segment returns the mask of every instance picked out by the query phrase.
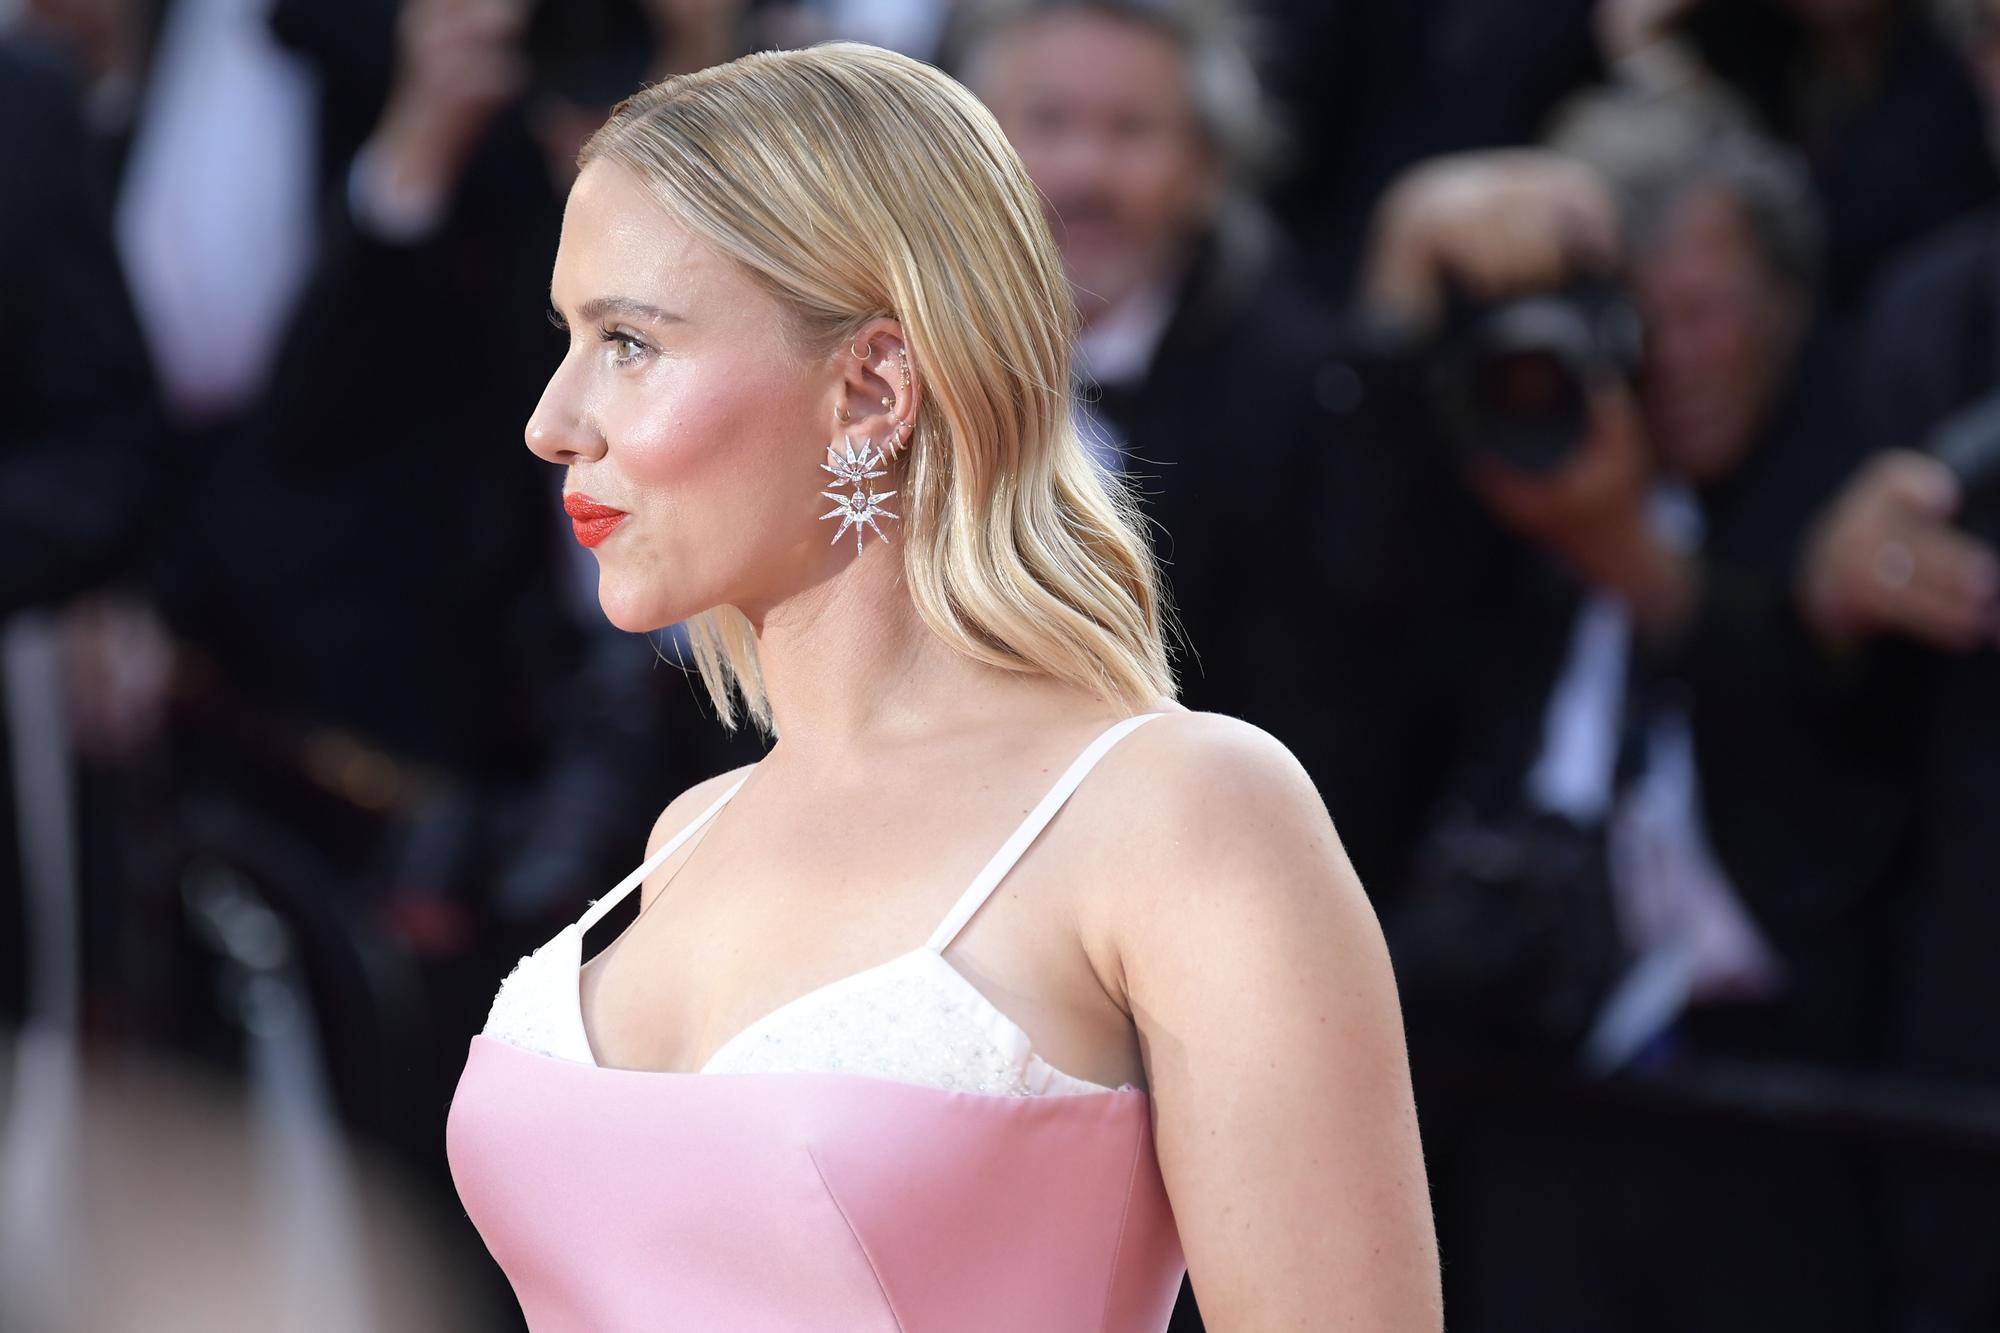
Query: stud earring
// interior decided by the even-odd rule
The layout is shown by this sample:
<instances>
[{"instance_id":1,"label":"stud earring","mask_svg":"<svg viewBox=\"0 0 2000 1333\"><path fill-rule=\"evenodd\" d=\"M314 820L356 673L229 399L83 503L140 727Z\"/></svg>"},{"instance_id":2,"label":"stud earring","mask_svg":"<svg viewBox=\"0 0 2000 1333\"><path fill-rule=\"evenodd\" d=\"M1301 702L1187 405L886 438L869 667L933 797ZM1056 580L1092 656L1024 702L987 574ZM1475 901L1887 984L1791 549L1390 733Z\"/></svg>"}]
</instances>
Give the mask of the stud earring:
<instances>
[{"instance_id":1,"label":"stud earring","mask_svg":"<svg viewBox=\"0 0 2000 1333\"><path fill-rule=\"evenodd\" d=\"M898 422L892 428L889 437L891 453L895 451L914 429L913 422L907 418ZM907 393L911 384L910 365L906 348L897 346L900 388Z\"/></svg>"},{"instance_id":2,"label":"stud earring","mask_svg":"<svg viewBox=\"0 0 2000 1333\"><path fill-rule=\"evenodd\" d=\"M819 493L837 504L835 508L820 516L822 520L838 517L842 520L830 541L837 542L850 526L855 528L857 557L861 552L863 537L861 527L865 524L887 543L888 537L875 521L878 515L899 520L899 515L880 506L880 501L897 494L896 489L878 493L865 487L865 481L888 474L878 466L885 460L882 452L864 439L860 454L856 454L851 436L846 436L845 457L830 444L827 451L830 462L819 465L836 478L835 485L851 485L854 489L851 495L825 489Z\"/></svg>"}]
</instances>

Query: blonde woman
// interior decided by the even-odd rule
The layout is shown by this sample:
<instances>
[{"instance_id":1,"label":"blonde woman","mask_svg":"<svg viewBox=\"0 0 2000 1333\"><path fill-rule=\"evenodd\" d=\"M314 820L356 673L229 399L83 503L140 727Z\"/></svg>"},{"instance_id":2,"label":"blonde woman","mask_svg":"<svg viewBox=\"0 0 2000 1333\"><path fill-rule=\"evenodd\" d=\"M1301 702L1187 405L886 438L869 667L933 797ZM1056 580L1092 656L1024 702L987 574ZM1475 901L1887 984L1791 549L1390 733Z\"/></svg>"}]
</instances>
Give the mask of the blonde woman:
<instances>
[{"instance_id":1,"label":"blonde woman","mask_svg":"<svg viewBox=\"0 0 2000 1333\"><path fill-rule=\"evenodd\" d=\"M1211 1330L1440 1328L1439 1266L1394 983L1376 921L1311 782L1282 744L1246 723L1175 704L1155 578L1135 501L1078 440L1067 401L1073 305L1034 190L991 117L965 89L925 64L856 43L746 57L649 87L621 104L583 151L554 268L551 303L570 345L526 431L530 448L566 470L566 508L597 561L604 613L632 632L689 619L700 672L726 726L744 712L776 740L762 761L695 785L665 808L642 865L505 979L457 1087L446 1135L461 1198L537 1330L1162 1330L1186 1271ZM636 887L638 915L585 964L583 935ZM1216 403L1216 447L1229 449L1229 404Z\"/></svg>"}]
</instances>

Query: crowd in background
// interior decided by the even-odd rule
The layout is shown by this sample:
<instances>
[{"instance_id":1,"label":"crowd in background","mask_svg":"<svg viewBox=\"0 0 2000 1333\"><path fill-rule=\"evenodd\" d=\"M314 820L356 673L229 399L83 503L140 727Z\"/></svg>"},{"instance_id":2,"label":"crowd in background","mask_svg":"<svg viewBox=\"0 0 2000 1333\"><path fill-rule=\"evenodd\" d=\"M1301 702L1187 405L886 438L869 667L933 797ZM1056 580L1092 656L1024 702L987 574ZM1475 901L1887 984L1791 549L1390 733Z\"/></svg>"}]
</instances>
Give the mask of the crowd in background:
<instances>
[{"instance_id":1,"label":"crowd in background","mask_svg":"<svg viewBox=\"0 0 2000 1333\"><path fill-rule=\"evenodd\" d=\"M466 1048L503 973L628 871L667 798L763 746L715 724L675 626L641 637L611 629L557 502L563 478L521 448L521 430L563 346L544 324L547 277L576 148L626 91L751 49L857 36L942 64L990 105L1040 189L1079 304L1077 407L1102 462L1138 480L1167 581L1184 704L1246 717L1287 743L1312 775L1384 924L1404 1004L1454 1330L1971 1333L2000 1327L2000 0L461 0L17 0L0 8L0 867L0 1005L16 1032L0 1214L18 1313L55 1309L77 1262L36 1211L68 1189L49 1147L73 1131L45 1090L78 1047L153 1050L263 1087L279 1123L322 1123L392 1162L436 1234L448 1327L511 1327L505 1290L451 1201L441 1125ZM1174 1329L1200 1328L1195 1292L1184 1289Z\"/></svg>"}]
</instances>

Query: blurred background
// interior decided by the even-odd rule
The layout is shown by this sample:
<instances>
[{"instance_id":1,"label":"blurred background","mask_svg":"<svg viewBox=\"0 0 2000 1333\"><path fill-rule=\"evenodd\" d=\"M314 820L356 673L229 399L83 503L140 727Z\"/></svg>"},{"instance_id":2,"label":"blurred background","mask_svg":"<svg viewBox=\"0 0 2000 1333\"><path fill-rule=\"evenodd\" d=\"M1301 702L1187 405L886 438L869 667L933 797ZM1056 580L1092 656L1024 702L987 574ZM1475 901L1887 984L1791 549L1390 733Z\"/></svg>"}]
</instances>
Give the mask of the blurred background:
<instances>
[{"instance_id":1,"label":"blurred background","mask_svg":"<svg viewBox=\"0 0 2000 1333\"><path fill-rule=\"evenodd\" d=\"M0 0L0 1079L0 1325L11 1330L511 1329L519 1316L450 1186L442 1126L460 1067L502 975L626 872L671 794L760 750L716 725L676 627L645 637L613 631L523 425L563 347L543 318L562 200L581 140L638 84L757 49L854 36L940 63L991 105L1041 189L1082 311L1076 401L1102 462L1138 480L1182 625L1184 702L1250 719L1285 741L1313 774L1385 926L1405 1005L1453 1331L2000 1330L2000 0L44 0ZM1185 1288L1173 1329L1202 1327Z\"/></svg>"}]
</instances>

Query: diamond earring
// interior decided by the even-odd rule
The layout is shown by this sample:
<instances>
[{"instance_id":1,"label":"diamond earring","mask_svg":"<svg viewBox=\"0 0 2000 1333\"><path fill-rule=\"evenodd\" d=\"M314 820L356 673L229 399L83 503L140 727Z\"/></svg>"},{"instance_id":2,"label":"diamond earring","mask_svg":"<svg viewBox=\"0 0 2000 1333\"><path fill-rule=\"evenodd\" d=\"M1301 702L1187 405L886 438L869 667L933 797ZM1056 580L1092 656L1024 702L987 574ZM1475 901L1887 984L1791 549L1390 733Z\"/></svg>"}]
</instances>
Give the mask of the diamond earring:
<instances>
[{"instance_id":1,"label":"diamond earring","mask_svg":"<svg viewBox=\"0 0 2000 1333\"><path fill-rule=\"evenodd\" d=\"M882 440L889 458L896 457L913 432L913 422L906 417L891 422ZM899 387L907 393L911 384L910 366L907 351L899 345L895 350L899 363ZM894 399L885 395L880 401L885 408L894 408Z\"/></svg>"},{"instance_id":2,"label":"diamond earring","mask_svg":"<svg viewBox=\"0 0 2000 1333\"><path fill-rule=\"evenodd\" d=\"M887 543L888 537L875 521L877 515L899 520L898 515L881 507L879 502L896 494L895 490L877 493L863 484L870 479L888 474L877 466L885 460L882 452L865 440L858 456L851 437L844 437L846 444L845 457L830 444L827 448L830 462L819 465L836 478L835 485L854 487L852 495L824 489L820 494L837 502L836 508L820 516L822 520L838 517L842 520L831 540L836 543L850 526L855 528L857 557L861 552L863 537L861 529L864 523Z\"/></svg>"}]
</instances>

